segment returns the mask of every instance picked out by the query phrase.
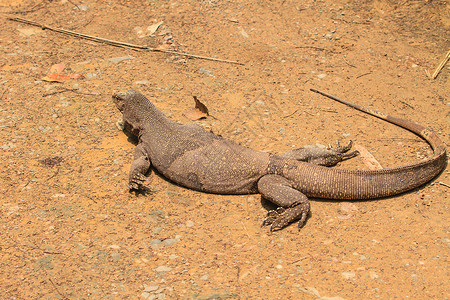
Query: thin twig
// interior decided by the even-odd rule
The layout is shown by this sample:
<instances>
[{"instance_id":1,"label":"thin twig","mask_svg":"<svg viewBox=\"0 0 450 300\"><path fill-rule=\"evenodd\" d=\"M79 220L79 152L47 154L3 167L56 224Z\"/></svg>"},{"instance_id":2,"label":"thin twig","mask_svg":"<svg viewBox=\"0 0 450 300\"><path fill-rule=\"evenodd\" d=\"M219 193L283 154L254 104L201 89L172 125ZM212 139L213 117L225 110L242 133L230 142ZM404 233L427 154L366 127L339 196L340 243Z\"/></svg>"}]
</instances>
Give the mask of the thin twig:
<instances>
[{"instance_id":1,"label":"thin twig","mask_svg":"<svg viewBox=\"0 0 450 300\"><path fill-rule=\"evenodd\" d=\"M436 182L439 184L444 186L448 188L450 188L450 185L439 181L440 182Z\"/></svg>"},{"instance_id":2,"label":"thin twig","mask_svg":"<svg viewBox=\"0 0 450 300\"><path fill-rule=\"evenodd\" d=\"M73 92L77 94L88 95L95 95L97 94L89 93L85 93L81 92L76 88L71 89L67 88L66 88L61 89L61 90L48 93L42 95L42 97L46 97L48 96L57 94L67 92Z\"/></svg>"},{"instance_id":3,"label":"thin twig","mask_svg":"<svg viewBox=\"0 0 450 300\"><path fill-rule=\"evenodd\" d=\"M282 118L284 119L289 117L293 115L298 112L301 108L299 108L294 111L294 112L283 117Z\"/></svg>"},{"instance_id":4,"label":"thin twig","mask_svg":"<svg viewBox=\"0 0 450 300\"><path fill-rule=\"evenodd\" d=\"M54 283L50 277L46 271L48 277L49 276L49 278L48 278L51 283L58 294L64 299L68 299L67 296L66 296L60 292L58 288L55 283Z\"/></svg>"},{"instance_id":5,"label":"thin twig","mask_svg":"<svg viewBox=\"0 0 450 300\"><path fill-rule=\"evenodd\" d=\"M450 59L450 51L448 51L446 55L437 67L434 72L432 76L430 77L433 79L435 79L438 75L445 65Z\"/></svg>"},{"instance_id":6,"label":"thin twig","mask_svg":"<svg viewBox=\"0 0 450 300\"><path fill-rule=\"evenodd\" d=\"M88 35L76 32L58 28L51 27L43 24L21 18L15 17L7 17L8 20L14 21L42 28L44 30L49 30L67 35L73 36L85 39L118 47L125 47L130 48L136 50L141 50L166 53L178 55L182 55L188 57L214 61L243 65L245 64L235 61L215 58L197 55L174 51L151 48L145 45L139 45L133 44L112 40L102 38Z\"/></svg>"},{"instance_id":7,"label":"thin twig","mask_svg":"<svg viewBox=\"0 0 450 300\"><path fill-rule=\"evenodd\" d=\"M357 79L364 76L371 74L373 72L369 72L362 74L356 77L356 79Z\"/></svg>"},{"instance_id":8,"label":"thin twig","mask_svg":"<svg viewBox=\"0 0 450 300\"><path fill-rule=\"evenodd\" d=\"M0 96L0 101L3 100L3 96L6 94L7 90L7 89L6 87Z\"/></svg>"},{"instance_id":9,"label":"thin twig","mask_svg":"<svg viewBox=\"0 0 450 300\"><path fill-rule=\"evenodd\" d=\"M416 109L415 108L406 102L401 100L399 101L412 109Z\"/></svg>"},{"instance_id":10,"label":"thin twig","mask_svg":"<svg viewBox=\"0 0 450 300\"><path fill-rule=\"evenodd\" d=\"M343 57L344 62L351 67L355 68L357 67L351 64L347 61L346 57Z\"/></svg>"},{"instance_id":11,"label":"thin twig","mask_svg":"<svg viewBox=\"0 0 450 300\"><path fill-rule=\"evenodd\" d=\"M323 51L327 51L333 53L337 53L333 51L328 49L318 47L312 46L297 46L294 48L307 48Z\"/></svg>"}]
</instances>

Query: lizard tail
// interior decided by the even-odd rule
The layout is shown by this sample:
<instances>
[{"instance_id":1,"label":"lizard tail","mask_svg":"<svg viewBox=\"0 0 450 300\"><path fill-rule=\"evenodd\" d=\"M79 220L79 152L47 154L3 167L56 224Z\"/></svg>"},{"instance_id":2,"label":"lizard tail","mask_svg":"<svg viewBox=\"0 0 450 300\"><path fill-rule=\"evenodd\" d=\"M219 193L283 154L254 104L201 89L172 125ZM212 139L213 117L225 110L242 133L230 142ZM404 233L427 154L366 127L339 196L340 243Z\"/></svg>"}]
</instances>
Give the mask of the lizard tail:
<instances>
[{"instance_id":1,"label":"lizard tail","mask_svg":"<svg viewBox=\"0 0 450 300\"><path fill-rule=\"evenodd\" d=\"M428 142L434 151L434 155L419 162L397 167L378 170L352 170L332 169L300 162L291 164L283 170L283 175L294 182L298 188L308 196L331 199L369 199L385 197L405 192L426 183L438 175L445 168L447 159L445 146L438 136L431 130L417 123L392 116L348 102L344 100L311 88L315 92L356 109L411 131Z\"/></svg>"}]
</instances>

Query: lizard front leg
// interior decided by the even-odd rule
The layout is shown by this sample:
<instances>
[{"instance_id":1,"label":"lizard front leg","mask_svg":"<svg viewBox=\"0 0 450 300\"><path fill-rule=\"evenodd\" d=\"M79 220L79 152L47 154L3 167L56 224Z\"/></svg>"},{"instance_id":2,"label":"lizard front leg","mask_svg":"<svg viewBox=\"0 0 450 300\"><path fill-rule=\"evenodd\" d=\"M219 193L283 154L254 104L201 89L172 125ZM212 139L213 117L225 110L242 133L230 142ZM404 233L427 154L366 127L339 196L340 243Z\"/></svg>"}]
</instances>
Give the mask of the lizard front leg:
<instances>
[{"instance_id":1,"label":"lizard front leg","mask_svg":"<svg viewBox=\"0 0 450 300\"><path fill-rule=\"evenodd\" d=\"M295 149L288 151L280 156L284 158L302 161L319 165L328 166L332 166L345 159L351 158L359 154L358 150L349 152L352 146L352 141L350 141L348 145L344 146L340 146L338 142L336 147L321 148L317 146L307 146L300 148Z\"/></svg>"},{"instance_id":2,"label":"lizard front leg","mask_svg":"<svg viewBox=\"0 0 450 300\"><path fill-rule=\"evenodd\" d=\"M301 228L305 221L310 210L310 205L307 197L299 191L293 188L291 182L287 179L279 175L269 174L260 178L257 185L259 193L266 199L279 206L277 210L269 211L266 218L263 222L263 225L271 225L270 230L273 231L282 229L290 223L299 220L298 226Z\"/></svg>"},{"instance_id":3,"label":"lizard front leg","mask_svg":"<svg viewBox=\"0 0 450 300\"><path fill-rule=\"evenodd\" d=\"M129 188L132 190L139 190L143 187L144 181L149 180L145 176L149 169L151 165L150 159L142 143L139 143L135 149L133 162L132 162L129 175Z\"/></svg>"}]
</instances>

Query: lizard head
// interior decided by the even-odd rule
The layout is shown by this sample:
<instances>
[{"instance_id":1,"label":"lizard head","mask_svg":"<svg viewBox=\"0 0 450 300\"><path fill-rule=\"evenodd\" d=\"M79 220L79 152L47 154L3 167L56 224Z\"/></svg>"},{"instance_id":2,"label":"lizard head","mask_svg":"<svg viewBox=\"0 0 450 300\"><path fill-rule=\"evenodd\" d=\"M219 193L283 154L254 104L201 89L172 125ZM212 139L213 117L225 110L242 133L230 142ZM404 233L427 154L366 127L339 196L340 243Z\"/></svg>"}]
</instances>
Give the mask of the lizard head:
<instances>
[{"instance_id":1,"label":"lizard head","mask_svg":"<svg viewBox=\"0 0 450 300\"><path fill-rule=\"evenodd\" d=\"M130 90L126 92L117 92L112 95L113 100L116 106L119 110L119 111L123 113L125 109L126 103L130 101L131 98L133 98L133 95L136 94L136 91L132 90Z\"/></svg>"},{"instance_id":2,"label":"lizard head","mask_svg":"<svg viewBox=\"0 0 450 300\"><path fill-rule=\"evenodd\" d=\"M118 109L123 115L123 121L124 129L133 134L137 136L139 132L140 124L141 123L138 110L136 108L143 107L139 105L140 98L139 95L141 94L133 90L130 90L125 92L117 92L112 95L113 100L115 104ZM132 108L135 107L135 109Z\"/></svg>"}]
</instances>

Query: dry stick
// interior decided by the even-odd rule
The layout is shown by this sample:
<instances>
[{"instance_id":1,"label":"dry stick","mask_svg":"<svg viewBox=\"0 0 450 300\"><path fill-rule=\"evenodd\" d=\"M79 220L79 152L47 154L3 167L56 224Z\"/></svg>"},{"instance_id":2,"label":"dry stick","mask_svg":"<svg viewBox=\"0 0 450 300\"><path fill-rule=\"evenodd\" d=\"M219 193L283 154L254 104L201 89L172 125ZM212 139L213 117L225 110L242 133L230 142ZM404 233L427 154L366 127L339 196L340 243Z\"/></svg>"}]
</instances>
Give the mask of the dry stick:
<instances>
[{"instance_id":1,"label":"dry stick","mask_svg":"<svg viewBox=\"0 0 450 300\"><path fill-rule=\"evenodd\" d=\"M443 68L448 61L449 61L450 57L450 51L448 51L446 55L442 61L440 63L436 69L431 77L433 79L435 79Z\"/></svg>"},{"instance_id":2,"label":"dry stick","mask_svg":"<svg viewBox=\"0 0 450 300\"><path fill-rule=\"evenodd\" d=\"M369 72L365 73L356 77L356 79L357 79L364 76L371 74L373 72Z\"/></svg>"},{"instance_id":3,"label":"dry stick","mask_svg":"<svg viewBox=\"0 0 450 300\"><path fill-rule=\"evenodd\" d=\"M450 185L447 184L443 182L436 182L442 185L448 187L446 188L450 188Z\"/></svg>"},{"instance_id":4,"label":"dry stick","mask_svg":"<svg viewBox=\"0 0 450 300\"><path fill-rule=\"evenodd\" d=\"M30 25L40 27L45 30L45 29L60 33L85 39L114 46L121 47L125 47L137 50L143 50L157 52L167 53L172 54L181 55L194 58L229 63L243 65L245 64L235 61L227 60L196 55L181 52L166 50L151 48L147 46L143 45L139 45L121 42L88 35L63 29L56 28L45 25L32 21L16 17L8 17L7 19L9 20L27 24Z\"/></svg>"}]
</instances>

